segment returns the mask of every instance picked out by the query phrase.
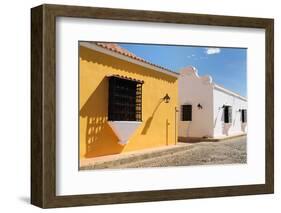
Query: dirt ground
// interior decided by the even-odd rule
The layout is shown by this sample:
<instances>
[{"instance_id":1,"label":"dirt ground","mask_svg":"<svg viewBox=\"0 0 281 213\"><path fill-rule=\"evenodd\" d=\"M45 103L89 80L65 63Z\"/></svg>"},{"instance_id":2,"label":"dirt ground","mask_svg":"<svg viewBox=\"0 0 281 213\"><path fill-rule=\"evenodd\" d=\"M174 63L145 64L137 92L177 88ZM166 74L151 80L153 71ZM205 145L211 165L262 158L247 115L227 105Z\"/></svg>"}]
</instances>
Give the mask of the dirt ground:
<instances>
[{"instance_id":1,"label":"dirt ground","mask_svg":"<svg viewBox=\"0 0 281 213\"><path fill-rule=\"evenodd\" d=\"M163 156L130 163L131 164L120 165L113 168L129 168L152 167L182 166L198 165L231 164L236 164L247 163L247 155L246 136L237 138L226 140L218 142L209 142L191 143L187 145L190 146L190 149L184 151L171 154Z\"/></svg>"}]
</instances>

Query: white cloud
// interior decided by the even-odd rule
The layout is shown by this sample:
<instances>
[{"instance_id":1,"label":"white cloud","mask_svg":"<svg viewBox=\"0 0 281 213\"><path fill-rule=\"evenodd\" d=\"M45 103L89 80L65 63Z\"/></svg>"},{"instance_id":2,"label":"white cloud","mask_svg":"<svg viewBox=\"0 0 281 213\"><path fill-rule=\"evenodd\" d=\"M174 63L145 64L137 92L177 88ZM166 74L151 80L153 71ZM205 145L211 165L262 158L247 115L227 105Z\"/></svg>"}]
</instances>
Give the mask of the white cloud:
<instances>
[{"instance_id":1,"label":"white cloud","mask_svg":"<svg viewBox=\"0 0 281 213\"><path fill-rule=\"evenodd\" d=\"M196 54L195 56L195 54L192 54L186 57L190 59L191 58L195 59Z\"/></svg>"},{"instance_id":2,"label":"white cloud","mask_svg":"<svg viewBox=\"0 0 281 213\"><path fill-rule=\"evenodd\" d=\"M214 54L219 54L221 50L219 49L221 48L205 48L205 53L209 55Z\"/></svg>"}]
</instances>

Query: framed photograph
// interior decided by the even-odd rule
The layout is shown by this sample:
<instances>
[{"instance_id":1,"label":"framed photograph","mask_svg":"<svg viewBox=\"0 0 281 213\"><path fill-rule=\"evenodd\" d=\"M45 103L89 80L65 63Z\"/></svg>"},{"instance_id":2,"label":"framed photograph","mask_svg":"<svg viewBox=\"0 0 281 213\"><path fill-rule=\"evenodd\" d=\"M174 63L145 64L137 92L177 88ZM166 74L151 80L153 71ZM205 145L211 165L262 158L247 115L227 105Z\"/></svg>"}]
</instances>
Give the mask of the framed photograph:
<instances>
[{"instance_id":1,"label":"framed photograph","mask_svg":"<svg viewBox=\"0 0 281 213\"><path fill-rule=\"evenodd\" d=\"M164 12L57 5L42 5L31 9L31 193L31 204L44 208L140 202L274 193L274 23L272 19Z\"/></svg>"}]
</instances>

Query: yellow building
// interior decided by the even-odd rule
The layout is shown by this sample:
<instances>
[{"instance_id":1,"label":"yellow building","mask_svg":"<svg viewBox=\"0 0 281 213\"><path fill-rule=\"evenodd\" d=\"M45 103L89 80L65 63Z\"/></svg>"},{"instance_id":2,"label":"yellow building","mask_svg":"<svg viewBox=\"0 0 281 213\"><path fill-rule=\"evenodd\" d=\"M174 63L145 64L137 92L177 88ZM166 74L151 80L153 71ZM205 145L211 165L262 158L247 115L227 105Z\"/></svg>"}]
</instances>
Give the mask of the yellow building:
<instances>
[{"instance_id":1,"label":"yellow building","mask_svg":"<svg viewBox=\"0 0 281 213\"><path fill-rule=\"evenodd\" d=\"M80 42L79 47L79 116L80 160L100 156L109 155L172 145L176 143L177 136L176 119L176 107L178 103L178 74L140 58L116 44L108 43Z\"/></svg>"}]
</instances>

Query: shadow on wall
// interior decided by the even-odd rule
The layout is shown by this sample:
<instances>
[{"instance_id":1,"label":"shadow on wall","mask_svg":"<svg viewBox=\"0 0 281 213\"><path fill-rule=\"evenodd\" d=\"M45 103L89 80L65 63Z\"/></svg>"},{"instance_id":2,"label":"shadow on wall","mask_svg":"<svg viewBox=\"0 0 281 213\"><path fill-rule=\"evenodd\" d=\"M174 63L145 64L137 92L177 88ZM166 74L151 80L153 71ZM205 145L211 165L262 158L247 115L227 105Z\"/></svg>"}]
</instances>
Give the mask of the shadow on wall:
<instances>
[{"instance_id":1,"label":"shadow on wall","mask_svg":"<svg viewBox=\"0 0 281 213\"><path fill-rule=\"evenodd\" d=\"M229 134L229 130L231 126L231 123L224 123L222 127L223 127L223 131L222 131L224 135L228 136Z\"/></svg>"},{"instance_id":2,"label":"shadow on wall","mask_svg":"<svg viewBox=\"0 0 281 213\"><path fill-rule=\"evenodd\" d=\"M80 108L80 115L82 118L86 118L86 131L81 133L81 122L80 125L80 134L85 134L85 137L79 137L85 139L85 141L80 141L80 143L85 143L86 151L84 157L88 158L106 155L121 153L125 146L118 144L118 139L107 122L108 90L108 79L105 77L100 83L93 93L90 96L84 105Z\"/></svg>"},{"instance_id":3,"label":"shadow on wall","mask_svg":"<svg viewBox=\"0 0 281 213\"><path fill-rule=\"evenodd\" d=\"M239 118L240 112L238 111L237 110L234 114L233 126L235 126L236 121L237 119L239 123Z\"/></svg>"},{"instance_id":4,"label":"shadow on wall","mask_svg":"<svg viewBox=\"0 0 281 213\"><path fill-rule=\"evenodd\" d=\"M134 73L155 78L158 79L164 80L170 82L174 82L178 79L175 77L169 76L165 74L163 74L159 72L151 72L151 71L140 66L136 65L130 63L114 57L94 51L84 47L80 46L80 48L83 48L83 51L80 51L80 56L82 60L85 60L91 62L96 63L119 70L123 70L130 73Z\"/></svg>"},{"instance_id":5,"label":"shadow on wall","mask_svg":"<svg viewBox=\"0 0 281 213\"><path fill-rule=\"evenodd\" d=\"M148 131L150 127L154 116L161 103L163 102L163 99L161 98L153 111L151 115L146 121L144 125L144 129L143 127L141 134L143 135L147 134Z\"/></svg>"},{"instance_id":6,"label":"shadow on wall","mask_svg":"<svg viewBox=\"0 0 281 213\"><path fill-rule=\"evenodd\" d=\"M246 132L246 129L247 123L241 123L241 130L244 132Z\"/></svg>"},{"instance_id":7,"label":"shadow on wall","mask_svg":"<svg viewBox=\"0 0 281 213\"><path fill-rule=\"evenodd\" d=\"M232 124L233 123L224 123L224 119L225 121L224 117L224 113L222 113L221 120L223 124L222 125L222 134L226 135L227 137L229 134L229 129L231 128Z\"/></svg>"},{"instance_id":8,"label":"shadow on wall","mask_svg":"<svg viewBox=\"0 0 281 213\"><path fill-rule=\"evenodd\" d=\"M224 108L220 107L219 107L216 118L215 119L213 128L215 128L217 123L217 120L221 110ZM224 121L223 113L222 112L222 117L221 121Z\"/></svg>"}]
</instances>

